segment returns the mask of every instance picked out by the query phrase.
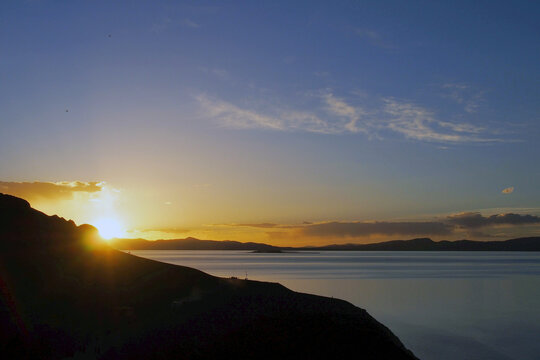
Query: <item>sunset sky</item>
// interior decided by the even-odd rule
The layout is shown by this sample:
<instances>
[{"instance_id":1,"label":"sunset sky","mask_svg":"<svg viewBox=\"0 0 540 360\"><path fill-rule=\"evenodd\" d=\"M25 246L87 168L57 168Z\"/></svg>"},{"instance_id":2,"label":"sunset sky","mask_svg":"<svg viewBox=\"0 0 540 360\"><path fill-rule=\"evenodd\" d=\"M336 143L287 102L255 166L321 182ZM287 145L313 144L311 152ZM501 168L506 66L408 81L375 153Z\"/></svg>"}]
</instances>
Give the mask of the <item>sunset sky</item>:
<instances>
[{"instance_id":1,"label":"sunset sky","mask_svg":"<svg viewBox=\"0 0 540 360\"><path fill-rule=\"evenodd\" d=\"M0 6L0 192L23 197L40 211L109 229L112 237L227 239L293 245L359 242L414 238L499 240L519 236L540 235L540 3L531 1L325 1L207 2L151 1L1 1Z\"/></svg>"}]
</instances>

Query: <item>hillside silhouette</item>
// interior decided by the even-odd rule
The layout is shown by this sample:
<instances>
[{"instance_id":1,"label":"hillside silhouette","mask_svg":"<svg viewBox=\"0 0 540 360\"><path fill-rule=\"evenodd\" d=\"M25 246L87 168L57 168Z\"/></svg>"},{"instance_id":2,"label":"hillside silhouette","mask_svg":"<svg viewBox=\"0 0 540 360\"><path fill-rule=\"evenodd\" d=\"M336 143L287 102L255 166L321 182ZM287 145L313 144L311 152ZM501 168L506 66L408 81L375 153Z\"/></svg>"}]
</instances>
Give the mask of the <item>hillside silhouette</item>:
<instances>
[{"instance_id":1,"label":"hillside silhouette","mask_svg":"<svg viewBox=\"0 0 540 360\"><path fill-rule=\"evenodd\" d=\"M100 239L95 228L88 225L79 226L56 216L48 216L31 208L27 201L0 193L0 352L5 359L51 359L71 357L86 359L208 359L343 358L352 356L363 359L416 359L385 326L371 317L366 311L341 300L292 292L279 284L244 280L218 278L191 268L167 264L133 256L111 248Z\"/></svg>"}]
</instances>

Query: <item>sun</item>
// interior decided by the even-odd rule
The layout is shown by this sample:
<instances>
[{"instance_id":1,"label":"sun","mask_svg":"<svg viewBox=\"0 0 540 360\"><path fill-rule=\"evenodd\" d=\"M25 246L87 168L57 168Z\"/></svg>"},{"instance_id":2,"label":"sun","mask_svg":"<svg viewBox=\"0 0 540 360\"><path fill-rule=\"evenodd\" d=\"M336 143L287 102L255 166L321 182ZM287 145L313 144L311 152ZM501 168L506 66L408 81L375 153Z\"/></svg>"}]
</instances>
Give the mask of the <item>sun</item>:
<instances>
[{"instance_id":1,"label":"sun","mask_svg":"<svg viewBox=\"0 0 540 360\"><path fill-rule=\"evenodd\" d=\"M98 229L100 236L106 240L109 240L116 237L121 237L125 235L125 231L121 222L117 219L113 217L104 217L94 221L92 224Z\"/></svg>"}]
</instances>

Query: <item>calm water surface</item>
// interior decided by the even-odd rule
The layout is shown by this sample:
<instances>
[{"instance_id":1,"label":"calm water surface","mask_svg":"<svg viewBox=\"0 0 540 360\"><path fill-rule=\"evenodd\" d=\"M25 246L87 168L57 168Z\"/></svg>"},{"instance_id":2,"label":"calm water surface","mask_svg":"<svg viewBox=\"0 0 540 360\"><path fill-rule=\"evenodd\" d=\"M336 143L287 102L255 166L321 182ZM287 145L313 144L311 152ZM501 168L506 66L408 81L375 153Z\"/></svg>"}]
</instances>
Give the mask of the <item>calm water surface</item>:
<instances>
[{"instance_id":1,"label":"calm water surface","mask_svg":"<svg viewBox=\"0 0 540 360\"><path fill-rule=\"evenodd\" d=\"M193 267L214 275L225 277L233 276L281 283L292 290L341 298L363 308L391 329L416 355L425 360L468 359L540 359L540 253L500 252L354 252L331 251L272 254L256 254L245 251L169 251L130 251L135 255L170 263Z\"/></svg>"}]
</instances>

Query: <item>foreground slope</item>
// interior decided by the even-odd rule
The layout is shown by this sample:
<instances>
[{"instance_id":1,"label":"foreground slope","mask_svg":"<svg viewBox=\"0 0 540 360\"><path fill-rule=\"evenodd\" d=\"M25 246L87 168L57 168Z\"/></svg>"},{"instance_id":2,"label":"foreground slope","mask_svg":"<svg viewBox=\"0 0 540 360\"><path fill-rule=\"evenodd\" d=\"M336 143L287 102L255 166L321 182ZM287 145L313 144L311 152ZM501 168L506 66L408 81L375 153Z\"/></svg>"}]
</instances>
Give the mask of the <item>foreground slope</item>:
<instances>
[{"instance_id":1,"label":"foreground slope","mask_svg":"<svg viewBox=\"0 0 540 360\"><path fill-rule=\"evenodd\" d=\"M339 358L352 357L360 359L416 359L388 329L371 317L366 311L340 300L293 292L278 284L213 277L195 269L167 264L136 257L113 249L101 242L93 227L86 225L79 226L55 216L50 217L33 209L22 199L0 194L0 353L9 358L66 358L134 359L279 358Z\"/></svg>"}]
</instances>

